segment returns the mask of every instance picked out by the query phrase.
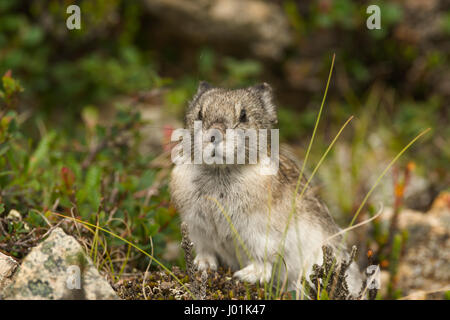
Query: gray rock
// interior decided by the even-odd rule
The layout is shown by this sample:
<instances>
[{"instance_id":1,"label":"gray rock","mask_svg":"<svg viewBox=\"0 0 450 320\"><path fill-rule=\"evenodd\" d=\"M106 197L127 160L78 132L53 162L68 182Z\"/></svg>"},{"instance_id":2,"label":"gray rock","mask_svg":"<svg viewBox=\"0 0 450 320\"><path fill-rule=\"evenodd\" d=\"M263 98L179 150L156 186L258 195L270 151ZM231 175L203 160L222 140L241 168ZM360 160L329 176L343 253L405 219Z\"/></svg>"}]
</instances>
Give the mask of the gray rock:
<instances>
[{"instance_id":1,"label":"gray rock","mask_svg":"<svg viewBox=\"0 0 450 320\"><path fill-rule=\"evenodd\" d=\"M224 43L244 45L254 54L261 57L276 59L280 57L284 49L292 43L292 37L287 18L281 7L268 1L254 0L198 0L194 1L178 0L145 0L146 7L161 20L167 22L169 27L175 29L176 33L196 39L213 43L219 41Z\"/></svg>"},{"instance_id":2,"label":"gray rock","mask_svg":"<svg viewBox=\"0 0 450 320\"><path fill-rule=\"evenodd\" d=\"M101 276L96 268L91 261L86 255L83 248L73 237L66 235L62 229L56 228L51 233L47 239L42 242L28 254L21 265L13 282L4 292L4 299L29 299L38 300L43 299L47 300L60 299L119 299L114 291L106 280Z\"/></svg>"},{"instance_id":3,"label":"gray rock","mask_svg":"<svg viewBox=\"0 0 450 320\"><path fill-rule=\"evenodd\" d=\"M434 200L431 210L425 213L406 209L402 210L398 217L398 224L399 230L408 230L408 239L404 254L400 260L398 268L397 281L397 285L409 299L418 299L434 292L439 293L436 297L443 298L443 292L450 289L450 193L443 192ZM389 222L392 215L392 210L388 210L381 218Z\"/></svg>"},{"instance_id":4,"label":"gray rock","mask_svg":"<svg viewBox=\"0 0 450 320\"><path fill-rule=\"evenodd\" d=\"M0 296L3 290L3 289L10 285L12 282L12 278L18 266L18 264L15 260L8 256L0 252Z\"/></svg>"}]
</instances>

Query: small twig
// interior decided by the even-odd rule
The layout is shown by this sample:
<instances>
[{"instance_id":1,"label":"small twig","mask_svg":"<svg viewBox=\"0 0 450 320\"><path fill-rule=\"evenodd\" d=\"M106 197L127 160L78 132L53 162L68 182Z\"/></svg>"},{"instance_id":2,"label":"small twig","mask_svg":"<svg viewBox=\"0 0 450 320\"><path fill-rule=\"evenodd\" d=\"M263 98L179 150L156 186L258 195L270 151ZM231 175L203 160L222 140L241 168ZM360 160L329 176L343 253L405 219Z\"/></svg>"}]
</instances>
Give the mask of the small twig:
<instances>
[{"instance_id":1,"label":"small twig","mask_svg":"<svg viewBox=\"0 0 450 320\"><path fill-rule=\"evenodd\" d=\"M61 225L59 224L62 224L64 220L65 219L61 220L55 225L50 227L45 234L41 236L40 239L43 239L44 238L49 234L55 229Z\"/></svg>"},{"instance_id":2,"label":"small twig","mask_svg":"<svg viewBox=\"0 0 450 320\"><path fill-rule=\"evenodd\" d=\"M73 207L70 209L70 213L73 219L77 219L75 217L74 210L75 210L79 211L76 208L76 203L72 202ZM80 239L81 237L81 232L79 228L78 223L74 220L75 221L74 224L79 236Z\"/></svg>"}]
</instances>

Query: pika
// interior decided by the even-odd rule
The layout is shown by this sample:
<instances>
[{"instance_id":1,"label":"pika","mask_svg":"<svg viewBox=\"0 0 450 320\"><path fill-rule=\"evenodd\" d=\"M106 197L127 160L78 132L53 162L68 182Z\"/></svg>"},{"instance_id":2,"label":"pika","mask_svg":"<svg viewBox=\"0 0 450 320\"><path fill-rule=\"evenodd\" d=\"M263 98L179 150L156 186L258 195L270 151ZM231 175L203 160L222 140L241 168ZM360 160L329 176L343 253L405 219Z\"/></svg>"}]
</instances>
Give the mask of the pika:
<instances>
[{"instance_id":1,"label":"pika","mask_svg":"<svg viewBox=\"0 0 450 320\"><path fill-rule=\"evenodd\" d=\"M269 283L272 277L279 277L287 280L289 290L301 289L301 280L303 276L309 279L313 264L321 264L323 259L321 247L325 244L332 246L336 252L341 252L339 259L349 256L339 236L327 241L332 236L340 231L326 207L316 196L311 188L306 188L301 198L295 191L300 172L299 168L291 155L280 149L278 171L272 175L261 174L261 163L227 164L181 163L174 166L169 184L172 202L180 213L181 220L187 224L188 230L196 252L195 264L199 270L215 269L220 265L231 268L238 279L252 283L261 282ZM226 129L272 129L276 127L278 120L271 87L265 83L242 89L232 89L216 88L205 82L200 82L196 93L188 105L185 118L185 126L193 135L194 121L201 121L203 130L214 128L224 133ZM348 271L347 281L351 292L357 292L361 287L361 273L353 263ZM302 178L300 190L305 186L306 179ZM292 202L295 194L297 201Z\"/></svg>"}]
</instances>

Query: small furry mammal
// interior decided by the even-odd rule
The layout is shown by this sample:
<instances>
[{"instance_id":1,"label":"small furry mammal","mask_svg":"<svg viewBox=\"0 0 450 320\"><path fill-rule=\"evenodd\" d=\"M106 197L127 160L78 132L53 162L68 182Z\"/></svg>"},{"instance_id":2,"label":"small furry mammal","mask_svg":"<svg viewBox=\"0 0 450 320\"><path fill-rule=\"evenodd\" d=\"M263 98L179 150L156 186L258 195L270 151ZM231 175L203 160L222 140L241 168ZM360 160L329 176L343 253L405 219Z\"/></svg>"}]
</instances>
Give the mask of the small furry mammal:
<instances>
[{"instance_id":1,"label":"small furry mammal","mask_svg":"<svg viewBox=\"0 0 450 320\"><path fill-rule=\"evenodd\" d=\"M208 268L215 269L220 264L235 270L234 276L248 282L269 282L272 275L279 272L274 267L282 254L281 281L287 276L290 291L300 287L302 274L308 279L314 263L322 264L322 246L329 237L340 231L330 215L326 206L317 199L312 190L308 188L301 199L296 202L294 213L289 223L289 217L292 211L293 197L300 171L295 163L287 154L280 150L279 170L276 175L261 175L259 169L260 164L179 164L174 167L170 183L172 201L180 213L182 219L187 225L196 253L195 263L200 271ZM273 101L271 87L266 83L243 89L231 90L213 87L202 81L195 95L189 104L185 120L186 129L193 130L194 121L201 120L204 130L213 127L223 131L227 128L236 128L271 129L277 124L277 112ZM351 292L358 292L361 287L360 273L356 265L352 263L347 280ZM341 252L341 257L348 257L347 253L341 244L341 238L336 237L326 244Z\"/></svg>"}]
</instances>

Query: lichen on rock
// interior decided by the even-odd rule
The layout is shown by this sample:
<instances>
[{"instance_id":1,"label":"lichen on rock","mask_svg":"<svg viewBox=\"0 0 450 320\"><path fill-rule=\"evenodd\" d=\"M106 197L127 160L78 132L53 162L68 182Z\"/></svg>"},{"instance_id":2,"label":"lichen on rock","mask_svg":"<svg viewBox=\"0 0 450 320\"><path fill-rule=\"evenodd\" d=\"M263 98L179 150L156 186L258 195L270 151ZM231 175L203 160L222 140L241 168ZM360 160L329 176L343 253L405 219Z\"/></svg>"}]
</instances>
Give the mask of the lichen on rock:
<instances>
[{"instance_id":1,"label":"lichen on rock","mask_svg":"<svg viewBox=\"0 0 450 320\"><path fill-rule=\"evenodd\" d=\"M12 258L0 252L0 297L4 288L8 286L12 283L12 279L18 267L18 263Z\"/></svg>"},{"instance_id":2,"label":"lichen on rock","mask_svg":"<svg viewBox=\"0 0 450 320\"><path fill-rule=\"evenodd\" d=\"M119 299L107 281L101 276L96 268L91 261L86 255L81 245L72 237L65 234L63 230L59 228L55 228L46 239L33 249L25 258L12 284L4 291L4 299L31 299L35 300L48 299ZM74 285L70 285L72 280L75 280Z\"/></svg>"}]
</instances>

